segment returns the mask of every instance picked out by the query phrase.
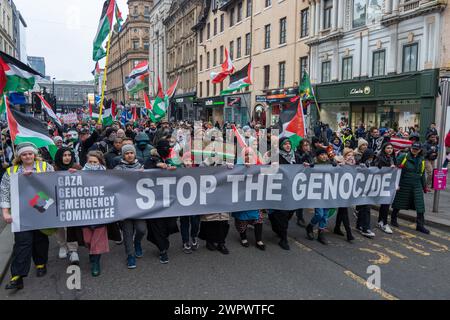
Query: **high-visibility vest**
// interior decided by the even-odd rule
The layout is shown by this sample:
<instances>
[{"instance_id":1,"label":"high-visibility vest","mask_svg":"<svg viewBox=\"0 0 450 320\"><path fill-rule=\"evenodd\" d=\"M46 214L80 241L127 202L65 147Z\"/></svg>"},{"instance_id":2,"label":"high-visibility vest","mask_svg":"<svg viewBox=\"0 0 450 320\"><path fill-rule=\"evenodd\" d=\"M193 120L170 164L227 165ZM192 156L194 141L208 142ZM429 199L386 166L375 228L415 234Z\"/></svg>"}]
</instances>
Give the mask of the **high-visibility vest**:
<instances>
[{"instance_id":1,"label":"high-visibility vest","mask_svg":"<svg viewBox=\"0 0 450 320\"><path fill-rule=\"evenodd\" d=\"M423 175L425 171L425 160L422 160L421 169L421 175ZM404 166L406 163L408 159L408 155L407 154L403 160L402 159L401 166Z\"/></svg>"},{"instance_id":2,"label":"high-visibility vest","mask_svg":"<svg viewBox=\"0 0 450 320\"><path fill-rule=\"evenodd\" d=\"M46 172L47 168L47 163L42 161L37 161L35 162L36 172L39 173ZM14 174L18 172L19 166L20 165L16 165L6 169L8 175L11 176L11 169L13 169L12 172Z\"/></svg>"}]
</instances>

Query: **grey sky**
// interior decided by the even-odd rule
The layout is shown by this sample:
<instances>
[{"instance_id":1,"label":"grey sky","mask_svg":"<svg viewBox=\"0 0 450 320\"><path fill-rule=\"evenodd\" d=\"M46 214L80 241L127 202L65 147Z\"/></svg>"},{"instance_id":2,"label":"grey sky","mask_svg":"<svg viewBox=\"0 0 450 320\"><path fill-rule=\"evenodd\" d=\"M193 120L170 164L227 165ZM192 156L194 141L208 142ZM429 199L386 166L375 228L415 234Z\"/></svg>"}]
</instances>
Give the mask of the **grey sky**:
<instances>
[{"instance_id":1,"label":"grey sky","mask_svg":"<svg viewBox=\"0 0 450 320\"><path fill-rule=\"evenodd\" d=\"M27 31L27 54L31 56L43 56L46 60L46 74L60 80L92 80L91 72L94 68L95 64L92 59L92 45L97 29L104 0L13 0L20 11L28 26ZM127 0L117 0L124 19L128 14ZM105 58L99 64L103 66Z\"/></svg>"}]
</instances>

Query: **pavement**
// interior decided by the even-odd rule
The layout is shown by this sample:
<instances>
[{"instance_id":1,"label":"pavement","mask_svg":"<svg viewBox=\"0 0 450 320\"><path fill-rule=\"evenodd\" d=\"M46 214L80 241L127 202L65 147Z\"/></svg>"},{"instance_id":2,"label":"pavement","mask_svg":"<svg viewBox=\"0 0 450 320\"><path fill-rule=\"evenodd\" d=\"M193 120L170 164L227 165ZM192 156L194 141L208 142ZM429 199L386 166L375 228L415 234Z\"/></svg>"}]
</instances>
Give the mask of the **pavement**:
<instances>
[{"instance_id":1,"label":"pavement","mask_svg":"<svg viewBox=\"0 0 450 320\"><path fill-rule=\"evenodd\" d=\"M68 290L66 283L70 276L67 272L68 262L57 258L58 248L55 239L51 239L48 273L44 278L37 278L33 270L25 280L25 289L14 293L3 289L9 275L0 285L0 300L95 300L114 299L191 300L230 299L279 300L302 299L386 300L407 299L450 299L450 276L446 266L450 265L450 233L431 226L432 235L424 235L415 231L413 223L400 219L401 228L394 228L394 235L388 235L375 228L376 239L368 239L353 231L356 240L350 244L344 238L331 233L326 234L330 244L325 246L316 241L306 240L304 229L296 225L294 217L289 224L290 251L281 250L267 220L264 225L263 239L268 249L263 252L254 247L253 231L248 233L251 246L246 249L239 244L239 237L232 222L226 243L231 252L228 256L206 250L203 241L199 250L189 255L182 252L180 234L171 235L170 262L166 265L160 265L156 248L150 242L143 241L144 257L137 260L137 269L127 270L123 245L118 246L111 242L111 252L102 256L102 274L95 279L90 275L87 249L79 248L81 263L81 290ZM373 272L378 269L380 288L368 287L366 281ZM305 215L307 222L313 215L308 211ZM372 225L378 213L372 211ZM334 226L334 218L328 225L331 230ZM351 222L354 227L354 218L351 214Z\"/></svg>"}]
</instances>

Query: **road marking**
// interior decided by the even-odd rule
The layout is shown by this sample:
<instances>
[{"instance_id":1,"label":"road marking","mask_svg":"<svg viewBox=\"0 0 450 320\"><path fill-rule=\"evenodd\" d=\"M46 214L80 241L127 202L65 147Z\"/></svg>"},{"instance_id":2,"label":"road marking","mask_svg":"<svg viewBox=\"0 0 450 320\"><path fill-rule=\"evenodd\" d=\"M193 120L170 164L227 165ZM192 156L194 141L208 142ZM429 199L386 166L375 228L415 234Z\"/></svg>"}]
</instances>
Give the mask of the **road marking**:
<instances>
[{"instance_id":1,"label":"road marking","mask_svg":"<svg viewBox=\"0 0 450 320\"><path fill-rule=\"evenodd\" d=\"M367 286L367 281L350 271L348 270L347 270L343 272L351 278L371 291L372 291L378 294L383 298L387 300L398 300L400 299L396 297L379 288L377 288L369 289Z\"/></svg>"},{"instance_id":2,"label":"road marking","mask_svg":"<svg viewBox=\"0 0 450 320\"><path fill-rule=\"evenodd\" d=\"M423 256L430 256L430 253L424 251L407 244L401 241L393 239L387 237L383 237L383 239L387 240L387 241L399 243L402 246L414 252ZM406 239L410 242L412 241L410 239ZM414 244L413 242L412 244Z\"/></svg>"},{"instance_id":3,"label":"road marking","mask_svg":"<svg viewBox=\"0 0 450 320\"><path fill-rule=\"evenodd\" d=\"M404 238L410 239L414 238L419 239L430 244L439 248L441 249L431 249L436 252L440 252L449 251L448 246L422 237L421 236L417 236L408 232L400 230L396 230L401 234L402 234Z\"/></svg>"},{"instance_id":4,"label":"road marking","mask_svg":"<svg viewBox=\"0 0 450 320\"><path fill-rule=\"evenodd\" d=\"M407 259L407 256L402 255L402 254L387 247L384 247L378 244L373 244L371 245L377 248L381 248L383 249L394 256L400 259Z\"/></svg>"},{"instance_id":5,"label":"road marking","mask_svg":"<svg viewBox=\"0 0 450 320\"><path fill-rule=\"evenodd\" d=\"M301 243L294 238L290 237L288 237L296 246L307 252L311 252L312 250L312 249Z\"/></svg>"},{"instance_id":6,"label":"road marking","mask_svg":"<svg viewBox=\"0 0 450 320\"><path fill-rule=\"evenodd\" d=\"M369 262L371 262L374 264L388 264L390 261L391 260L389 256L381 252L374 250L366 248L359 248L360 252L361 251L367 252L375 254L379 256L379 259L377 260L369 259Z\"/></svg>"}]
</instances>

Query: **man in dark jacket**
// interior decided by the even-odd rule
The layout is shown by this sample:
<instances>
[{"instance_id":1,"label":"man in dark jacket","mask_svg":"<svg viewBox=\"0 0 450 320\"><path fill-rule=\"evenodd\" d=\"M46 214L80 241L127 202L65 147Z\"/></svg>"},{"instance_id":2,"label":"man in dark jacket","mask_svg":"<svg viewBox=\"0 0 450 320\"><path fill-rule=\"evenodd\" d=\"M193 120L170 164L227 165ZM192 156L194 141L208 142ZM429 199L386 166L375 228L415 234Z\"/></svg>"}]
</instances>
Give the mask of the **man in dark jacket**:
<instances>
[{"instance_id":1,"label":"man in dark jacket","mask_svg":"<svg viewBox=\"0 0 450 320\"><path fill-rule=\"evenodd\" d=\"M113 128L107 128L105 132L103 140L95 143L94 144L89 150L90 151L98 150L105 154L112 150L115 147L113 146L116 136L117 138L117 130Z\"/></svg>"},{"instance_id":2,"label":"man in dark jacket","mask_svg":"<svg viewBox=\"0 0 450 320\"><path fill-rule=\"evenodd\" d=\"M136 143L135 145L137 158L142 159L145 163L151 156L150 152L153 148L154 147L150 144L150 140L147 134L143 132L141 132L136 135L135 141Z\"/></svg>"},{"instance_id":3,"label":"man in dark jacket","mask_svg":"<svg viewBox=\"0 0 450 320\"><path fill-rule=\"evenodd\" d=\"M426 174L426 181L428 188L431 188L432 184L433 173L434 165L435 162L438 157L439 148L437 135L433 133L430 133L427 137L427 141L424 143L423 148L423 152L425 160Z\"/></svg>"},{"instance_id":4,"label":"man in dark jacket","mask_svg":"<svg viewBox=\"0 0 450 320\"><path fill-rule=\"evenodd\" d=\"M382 148L383 144L389 142L389 137L380 136L380 133L378 129L374 127L373 126L370 130L370 131L366 140L368 141L368 148L372 150L376 155L378 155Z\"/></svg>"},{"instance_id":5,"label":"man in dark jacket","mask_svg":"<svg viewBox=\"0 0 450 320\"><path fill-rule=\"evenodd\" d=\"M100 135L99 132L102 128L102 124L97 124L92 134L91 135L88 129L82 129L80 132L80 138L81 142L79 145L78 154L79 160L79 164L83 167L86 163L86 157L89 150L98 139Z\"/></svg>"},{"instance_id":6,"label":"man in dark jacket","mask_svg":"<svg viewBox=\"0 0 450 320\"><path fill-rule=\"evenodd\" d=\"M116 138L113 145L113 149L108 152L105 156L106 165L107 169L114 169L115 166L114 159L115 158L119 156L121 156L121 154L123 139L121 138L116 137Z\"/></svg>"}]
</instances>

